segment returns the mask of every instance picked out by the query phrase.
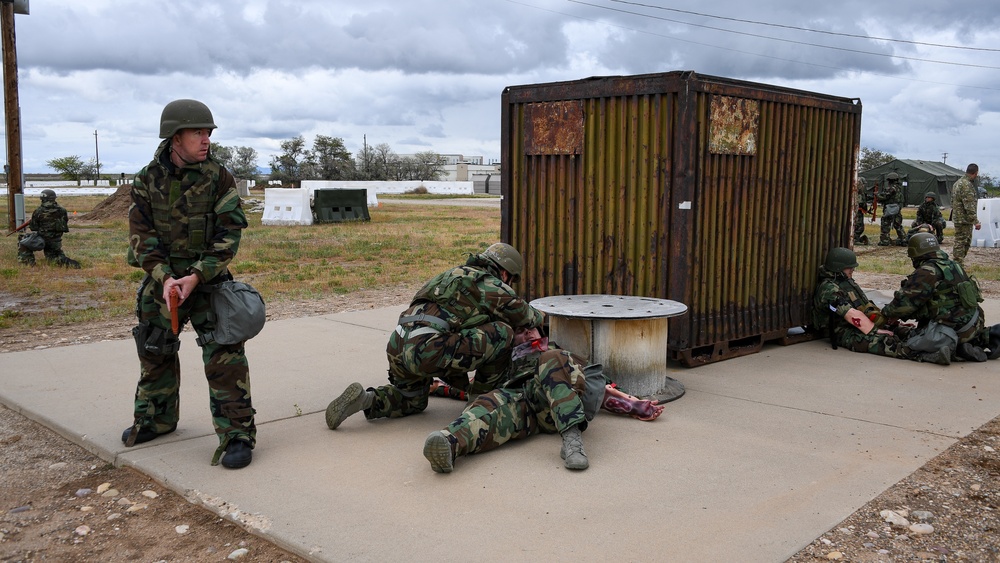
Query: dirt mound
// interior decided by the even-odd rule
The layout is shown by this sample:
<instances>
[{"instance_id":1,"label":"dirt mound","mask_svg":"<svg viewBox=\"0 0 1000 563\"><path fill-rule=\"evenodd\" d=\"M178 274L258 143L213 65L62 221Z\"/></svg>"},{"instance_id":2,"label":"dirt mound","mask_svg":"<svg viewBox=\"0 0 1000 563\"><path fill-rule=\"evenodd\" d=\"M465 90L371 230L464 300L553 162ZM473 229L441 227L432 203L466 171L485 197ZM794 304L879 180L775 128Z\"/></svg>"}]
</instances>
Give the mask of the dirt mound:
<instances>
[{"instance_id":1,"label":"dirt mound","mask_svg":"<svg viewBox=\"0 0 1000 563\"><path fill-rule=\"evenodd\" d=\"M122 219L127 218L130 201L130 194L131 184L124 184L117 189L115 193L109 196L104 200L97 204L92 211L83 216L81 219L87 221L92 221L110 219Z\"/></svg>"}]
</instances>

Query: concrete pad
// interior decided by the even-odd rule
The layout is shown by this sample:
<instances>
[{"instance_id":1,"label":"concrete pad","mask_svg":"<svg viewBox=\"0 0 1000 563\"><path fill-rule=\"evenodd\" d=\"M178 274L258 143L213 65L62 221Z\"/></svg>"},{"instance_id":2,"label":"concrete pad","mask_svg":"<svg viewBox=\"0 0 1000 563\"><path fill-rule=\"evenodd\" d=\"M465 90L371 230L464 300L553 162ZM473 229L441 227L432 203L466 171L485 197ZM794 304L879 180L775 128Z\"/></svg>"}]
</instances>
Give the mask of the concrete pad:
<instances>
[{"instance_id":1,"label":"concrete pad","mask_svg":"<svg viewBox=\"0 0 1000 563\"><path fill-rule=\"evenodd\" d=\"M454 474L435 474L421 454L424 437L457 417L465 403L433 397L426 412L403 419L368 421L356 414L335 431L326 429L323 410L353 380L372 387L386 382L385 344L402 306L272 322L248 346L259 439L252 466L235 471L208 465L218 441L212 432L199 352L189 331L182 336L182 415L177 433L127 450L119 438L129 421L138 366L132 341L123 340L0 355L0 401L118 464L132 465L166 485L290 549L318 561L381 561L398 553L414 560L466 561L472 553L500 553L512 561L569 560L781 561L788 557L975 428L1000 414L1000 363L957 363L945 368L831 349L827 341L765 347L761 353L690 369L672 369L670 375L683 383L688 392L652 424L602 413L584 434L591 469L573 473L562 467L559 436L541 435L480 455L459 459ZM1000 318L1000 301L985 302L988 320Z\"/></svg>"}]
</instances>

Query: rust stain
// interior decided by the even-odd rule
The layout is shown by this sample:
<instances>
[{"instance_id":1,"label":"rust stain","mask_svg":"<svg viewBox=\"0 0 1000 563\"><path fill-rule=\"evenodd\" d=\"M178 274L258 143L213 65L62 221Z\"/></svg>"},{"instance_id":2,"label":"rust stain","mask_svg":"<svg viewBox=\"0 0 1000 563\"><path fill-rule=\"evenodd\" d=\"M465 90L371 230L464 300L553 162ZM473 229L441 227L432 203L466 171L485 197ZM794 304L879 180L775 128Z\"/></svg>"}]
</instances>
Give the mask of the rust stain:
<instances>
[{"instance_id":1,"label":"rust stain","mask_svg":"<svg viewBox=\"0 0 1000 563\"><path fill-rule=\"evenodd\" d=\"M755 155L757 148L757 133L760 114L759 101L725 96L711 96L710 120L711 126L709 145L709 150L714 154Z\"/></svg>"},{"instance_id":2,"label":"rust stain","mask_svg":"<svg viewBox=\"0 0 1000 563\"><path fill-rule=\"evenodd\" d=\"M525 154L534 155L563 155L578 154L582 152L584 137L584 123L583 102L579 100L552 102L527 104L524 109L525 121Z\"/></svg>"}]
</instances>

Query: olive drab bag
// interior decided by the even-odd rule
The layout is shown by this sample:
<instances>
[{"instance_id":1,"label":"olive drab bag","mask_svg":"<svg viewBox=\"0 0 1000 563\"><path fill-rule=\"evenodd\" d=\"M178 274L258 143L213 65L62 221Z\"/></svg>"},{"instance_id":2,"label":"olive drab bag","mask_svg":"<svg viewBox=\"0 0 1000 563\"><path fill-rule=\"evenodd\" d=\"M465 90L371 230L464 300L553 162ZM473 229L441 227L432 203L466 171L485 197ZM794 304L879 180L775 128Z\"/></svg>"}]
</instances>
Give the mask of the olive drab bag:
<instances>
[{"instance_id":1,"label":"olive drab bag","mask_svg":"<svg viewBox=\"0 0 1000 563\"><path fill-rule=\"evenodd\" d=\"M45 242L44 238L37 232L31 232L30 234L26 235L19 240L18 245L25 250L33 252L42 250L44 248Z\"/></svg>"},{"instance_id":2,"label":"olive drab bag","mask_svg":"<svg viewBox=\"0 0 1000 563\"><path fill-rule=\"evenodd\" d=\"M210 292L211 316L216 328L212 332L198 336L197 341L199 347L212 341L224 345L236 344L251 339L261 331L266 321L265 303L259 292L247 283L235 281L225 281L214 285L204 286L204 290Z\"/></svg>"}]
</instances>

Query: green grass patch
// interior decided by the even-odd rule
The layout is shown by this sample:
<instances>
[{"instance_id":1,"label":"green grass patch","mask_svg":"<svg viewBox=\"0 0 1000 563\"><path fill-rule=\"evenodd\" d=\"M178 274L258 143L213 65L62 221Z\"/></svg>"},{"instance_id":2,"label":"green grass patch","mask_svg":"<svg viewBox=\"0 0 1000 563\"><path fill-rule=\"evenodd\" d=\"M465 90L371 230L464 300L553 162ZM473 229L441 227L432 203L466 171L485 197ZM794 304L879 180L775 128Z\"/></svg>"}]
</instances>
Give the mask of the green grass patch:
<instances>
[{"instance_id":1,"label":"green grass patch","mask_svg":"<svg viewBox=\"0 0 1000 563\"><path fill-rule=\"evenodd\" d=\"M307 226L266 226L261 224L261 213L248 214L249 228L244 231L239 251L230 268L236 277L255 285L268 302L317 300L358 291L395 288L402 284L418 284L499 240L500 212L494 207L424 206L389 202L370 210L371 222L330 223ZM70 232L63 237L63 249L69 257L82 261L83 269L73 270L47 264L38 252L38 266L28 267L17 264L15 236L0 252L0 278L11 307L0 312L0 328L31 330L43 327L132 317L136 289L145 272L127 265L127 222L124 217L91 223L70 220ZM61 197L60 204L82 217L105 198L99 196ZM28 212L38 205L37 198L28 198ZM0 196L0 205L6 205L6 199Z\"/></svg>"}]
</instances>

